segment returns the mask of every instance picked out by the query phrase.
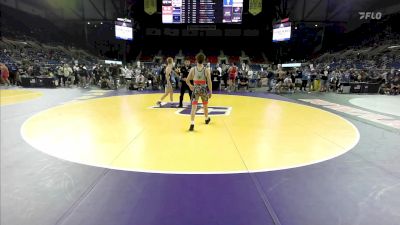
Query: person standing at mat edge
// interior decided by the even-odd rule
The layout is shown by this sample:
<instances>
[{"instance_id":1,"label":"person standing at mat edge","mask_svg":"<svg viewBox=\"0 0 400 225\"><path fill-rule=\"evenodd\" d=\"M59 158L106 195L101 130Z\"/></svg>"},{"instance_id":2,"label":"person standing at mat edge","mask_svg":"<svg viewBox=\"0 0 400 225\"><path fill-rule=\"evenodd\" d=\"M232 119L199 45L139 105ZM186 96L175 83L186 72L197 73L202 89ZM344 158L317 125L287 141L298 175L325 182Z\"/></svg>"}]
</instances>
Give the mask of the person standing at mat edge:
<instances>
[{"instance_id":1,"label":"person standing at mat edge","mask_svg":"<svg viewBox=\"0 0 400 225\"><path fill-rule=\"evenodd\" d=\"M157 106L158 104L160 108L162 106L161 104L165 97L166 98L169 94L170 96L170 101L172 104L173 100L173 88L171 80L172 75L173 71L173 60L170 56L169 58L168 56L167 61L168 66L167 64L165 71L165 92L164 94L158 102L157 100Z\"/></svg>"},{"instance_id":2,"label":"person standing at mat edge","mask_svg":"<svg viewBox=\"0 0 400 225\"><path fill-rule=\"evenodd\" d=\"M8 67L4 64L0 64L1 76L0 75L1 83L5 82L4 83L8 86L12 85L11 84L9 80L9 72Z\"/></svg>"},{"instance_id":3,"label":"person standing at mat edge","mask_svg":"<svg viewBox=\"0 0 400 225\"><path fill-rule=\"evenodd\" d=\"M211 80L210 69L205 67L203 64L206 58L204 54L200 53L196 56L197 65L191 69L187 78L186 83L193 92L192 97L191 121L189 131L194 131L194 123L195 115L197 111L198 99L201 98L203 103L205 119L205 124L209 124L211 120L208 115L208 100L212 95L212 84ZM190 80L193 80L194 85L190 84Z\"/></svg>"},{"instance_id":4,"label":"person standing at mat edge","mask_svg":"<svg viewBox=\"0 0 400 225\"><path fill-rule=\"evenodd\" d=\"M179 107L183 107L183 101L184 95L187 89L189 92L190 100L192 97L192 92L187 84L186 85L186 80L188 76L189 72L191 68L190 65L190 60L185 60L185 65L180 68L181 78L181 83L180 96L180 100L178 108Z\"/></svg>"},{"instance_id":5,"label":"person standing at mat edge","mask_svg":"<svg viewBox=\"0 0 400 225\"><path fill-rule=\"evenodd\" d=\"M234 91L236 86L236 78L238 74L238 66L237 68L236 63L232 63L231 67L228 70L229 77L228 86L229 86L228 88L228 92Z\"/></svg>"}]
</instances>

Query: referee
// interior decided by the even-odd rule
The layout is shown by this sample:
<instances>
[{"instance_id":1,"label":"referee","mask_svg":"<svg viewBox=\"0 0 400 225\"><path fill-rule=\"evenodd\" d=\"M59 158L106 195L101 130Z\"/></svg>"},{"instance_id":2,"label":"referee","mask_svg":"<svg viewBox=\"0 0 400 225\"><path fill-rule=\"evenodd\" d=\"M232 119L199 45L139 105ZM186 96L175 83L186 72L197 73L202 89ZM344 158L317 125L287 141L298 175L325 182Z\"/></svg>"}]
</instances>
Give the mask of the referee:
<instances>
[{"instance_id":1,"label":"referee","mask_svg":"<svg viewBox=\"0 0 400 225\"><path fill-rule=\"evenodd\" d=\"M180 68L181 78L181 84L180 95L180 99L179 106L177 107L182 108L183 106L183 101L184 95L187 89L189 92L190 100L192 97L192 92L186 82L186 80L188 76L189 72L191 68L190 64L190 60L185 60L185 61L184 65Z\"/></svg>"}]
</instances>

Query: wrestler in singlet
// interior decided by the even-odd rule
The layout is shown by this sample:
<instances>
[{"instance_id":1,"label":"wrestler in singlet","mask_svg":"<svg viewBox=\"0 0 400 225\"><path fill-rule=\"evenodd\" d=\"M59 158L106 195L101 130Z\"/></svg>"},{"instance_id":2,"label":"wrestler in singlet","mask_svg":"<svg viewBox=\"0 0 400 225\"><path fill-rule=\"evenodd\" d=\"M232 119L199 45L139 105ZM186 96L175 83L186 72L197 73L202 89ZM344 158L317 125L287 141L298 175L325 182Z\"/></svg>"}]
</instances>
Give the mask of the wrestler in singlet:
<instances>
[{"instance_id":1,"label":"wrestler in singlet","mask_svg":"<svg viewBox=\"0 0 400 225\"><path fill-rule=\"evenodd\" d=\"M173 94L172 77L174 76L173 65L173 60L170 56L169 58L168 56L167 61L168 64L165 70L165 76L166 74L165 83L165 92L158 102L157 100L157 105L159 105L159 107L162 107L162 102L169 94L170 98L170 102L172 105L173 101Z\"/></svg>"},{"instance_id":2,"label":"wrestler in singlet","mask_svg":"<svg viewBox=\"0 0 400 225\"><path fill-rule=\"evenodd\" d=\"M228 71L229 76L228 87L229 85L228 91L234 91L235 89L236 78L238 73L238 69L235 63L233 63L231 67L230 67Z\"/></svg>"},{"instance_id":3,"label":"wrestler in singlet","mask_svg":"<svg viewBox=\"0 0 400 225\"><path fill-rule=\"evenodd\" d=\"M193 93L192 104L198 105L197 104L200 97L202 100L203 105L207 105L208 103L208 99L209 97L206 76L206 68L204 67L200 69L196 66L195 68L194 66L194 79L193 77L194 87Z\"/></svg>"},{"instance_id":4,"label":"wrestler in singlet","mask_svg":"<svg viewBox=\"0 0 400 225\"><path fill-rule=\"evenodd\" d=\"M199 98L203 99L202 100L205 119L205 124L209 124L211 120L208 115L208 101L212 94L212 84L211 79L210 70L203 65L205 58L205 54L199 53L196 57L197 62L197 66L196 66L190 70L188 77L186 80L186 82L189 87L193 92L192 97L191 123L189 131L194 131L194 121L197 110L197 107ZM193 80L193 86L190 82L190 80Z\"/></svg>"}]
</instances>

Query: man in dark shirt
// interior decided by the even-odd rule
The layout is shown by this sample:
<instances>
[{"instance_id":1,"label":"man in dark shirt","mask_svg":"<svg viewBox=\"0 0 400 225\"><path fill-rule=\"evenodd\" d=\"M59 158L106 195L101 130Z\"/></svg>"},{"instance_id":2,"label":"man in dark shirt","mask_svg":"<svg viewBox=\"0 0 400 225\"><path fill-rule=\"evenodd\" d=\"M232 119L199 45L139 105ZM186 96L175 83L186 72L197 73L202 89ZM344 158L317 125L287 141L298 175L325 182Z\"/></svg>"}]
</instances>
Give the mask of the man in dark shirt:
<instances>
[{"instance_id":1,"label":"man in dark shirt","mask_svg":"<svg viewBox=\"0 0 400 225\"><path fill-rule=\"evenodd\" d=\"M83 88L87 88L87 83L88 77L87 68L82 64L80 64L79 67L79 76L81 81L81 85Z\"/></svg>"},{"instance_id":2,"label":"man in dark shirt","mask_svg":"<svg viewBox=\"0 0 400 225\"><path fill-rule=\"evenodd\" d=\"M160 73L161 85L163 90L165 89L166 77L165 72L166 74L166 64L163 64L161 67Z\"/></svg>"},{"instance_id":3,"label":"man in dark shirt","mask_svg":"<svg viewBox=\"0 0 400 225\"><path fill-rule=\"evenodd\" d=\"M394 78L390 83L391 87L390 94L397 95L399 94L400 82L400 76L398 75L394 77Z\"/></svg>"},{"instance_id":4,"label":"man in dark shirt","mask_svg":"<svg viewBox=\"0 0 400 225\"><path fill-rule=\"evenodd\" d=\"M239 79L238 90L243 87L244 88L246 89L244 90L248 90L249 88L249 80L246 76L242 75L241 75Z\"/></svg>"},{"instance_id":5,"label":"man in dark shirt","mask_svg":"<svg viewBox=\"0 0 400 225\"><path fill-rule=\"evenodd\" d=\"M273 88L273 80L275 79L275 75L273 71L272 70L268 70L267 75L267 77L268 81L267 79L268 85L268 91L271 91Z\"/></svg>"},{"instance_id":6,"label":"man in dark shirt","mask_svg":"<svg viewBox=\"0 0 400 225\"><path fill-rule=\"evenodd\" d=\"M228 72L229 66L228 66L224 64L222 66L222 79L224 82L224 83L225 88L223 89L227 90L228 86Z\"/></svg>"},{"instance_id":7,"label":"man in dark shirt","mask_svg":"<svg viewBox=\"0 0 400 225\"><path fill-rule=\"evenodd\" d=\"M180 68L181 81L180 98L179 106L178 107L182 108L183 106L183 101L184 95L187 89L189 92L190 100L192 97L192 92L186 83L186 79L188 76L189 72L191 68L190 64L190 60L185 60L185 64Z\"/></svg>"},{"instance_id":8,"label":"man in dark shirt","mask_svg":"<svg viewBox=\"0 0 400 225\"><path fill-rule=\"evenodd\" d=\"M211 79L213 83L213 85L212 85L214 90L219 90L220 85L221 75L216 66L213 71L212 70Z\"/></svg>"},{"instance_id":9,"label":"man in dark shirt","mask_svg":"<svg viewBox=\"0 0 400 225\"><path fill-rule=\"evenodd\" d=\"M111 72L112 82L113 80L114 89L117 90L118 88L118 82L117 80L119 76L119 66L115 64L116 65L114 65L110 68Z\"/></svg>"},{"instance_id":10,"label":"man in dark shirt","mask_svg":"<svg viewBox=\"0 0 400 225\"><path fill-rule=\"evenodd\" d=\"M297 70L296 71L296 77L294 78L300 79L304 76L302 76L302 71L303 70L299 69Z\"/></svg>"},{"instance_id":11,"label":"man in dark shirt","mask_svg":"<svg viewBox=\"0 0 400 225\"><path fill-rule=\"evenodd\" d=\"M94 83L97 84L98 84L99 80L100 82L100 76L99 67L97 64L93 69L92 73L94 78Z\"/></svg>"}]
</instances>

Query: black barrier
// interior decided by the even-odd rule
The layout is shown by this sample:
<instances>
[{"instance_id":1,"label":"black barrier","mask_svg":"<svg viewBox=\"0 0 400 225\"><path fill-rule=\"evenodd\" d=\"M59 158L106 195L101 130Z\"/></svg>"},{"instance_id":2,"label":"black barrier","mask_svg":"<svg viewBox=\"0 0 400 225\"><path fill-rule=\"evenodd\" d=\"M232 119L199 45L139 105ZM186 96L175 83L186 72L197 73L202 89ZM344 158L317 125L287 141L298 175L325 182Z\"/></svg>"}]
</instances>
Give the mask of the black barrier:
<instances>
[{"instance_id":1,"label":"black barrier","mask_svg":"<svg viewBox=\"0 0 400 225\"><path fill-rule=\"evenodd\" d=\"M212 76L212 87L213 91L219 91L221 81L221 77L219 76Z\"/></svg>"},{"instance_id":2,"label":"black barrier","mask_svg":"<svg viewBox=\"0 0 400 225\"><path fill-rule=\"evenodd\" d=\"M370 84L363 85L363 93L377 93L379 92L380 84L378 83L368 83Z\"/></svg>"},{"instance_id":3,"label":"black barrier","mask_svg":"<svg viewBox=\"0 0 400 225\"><path fill-rule=\"evenodd\" d=\"M350 83L350 93L378 93L380 85L379 83L367 83L361 82L359 83Z\"/></svg>"},{"instance_id":4,"label":"black barrier","mask_svg":"<svg viewBox=\"0 0 400 225\"><path fill-rule=\"evenodd\" d=\"M31 87L31 78L27 77L21 77L21 86L24 87ZM32 79L34 79L33 77Z\"/></svg>"},{"instance_id":5,"label":"black barrier","mask_svg":"<svg viewBox=\"0 0 400 225\"><path fill-rule=\"evenodd\" d=\"M54 78L46 77L21 77L22 88L23 87L29 87L46 88L54 88L56 87Z\"/></svg>"},{"instance_id":6,"label":"black barrier","mask_svg":"<svg viewBox=\"0 0 400 225\"><path fill-rule=\"evenodd\" d=\"M362 86L361 83L350 83L350 93L361 93Z\"/></svg>"},{"instance_id":7,"label":"black barrier","mask_svg":"<svg viewBox=\"0 0 400 225\"><path fill-rule=\"evenodd\" d=\"M212 81L212 87L213 91L219 91L220 83L220 81Z\"/></svg>"}]
</instances>

